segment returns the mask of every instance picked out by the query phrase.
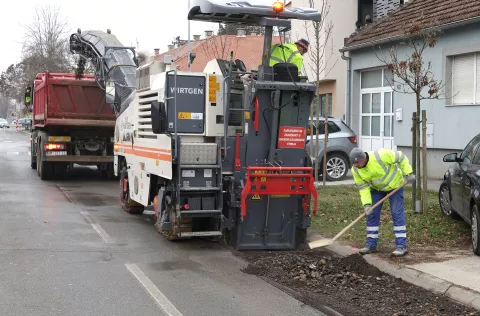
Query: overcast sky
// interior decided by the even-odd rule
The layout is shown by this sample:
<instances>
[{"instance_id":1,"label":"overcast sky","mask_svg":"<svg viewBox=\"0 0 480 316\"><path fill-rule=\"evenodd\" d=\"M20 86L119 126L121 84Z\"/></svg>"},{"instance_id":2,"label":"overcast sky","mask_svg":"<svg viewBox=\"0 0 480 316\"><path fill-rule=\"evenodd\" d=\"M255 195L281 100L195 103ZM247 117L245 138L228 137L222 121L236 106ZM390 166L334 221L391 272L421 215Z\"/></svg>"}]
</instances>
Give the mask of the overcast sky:
<instances>
[{"instance_id":1,"label":"overcast sky","mask_svg":"<svg viewBox=\"0 0 480 316\"><path fill-rule=\"evenodd\" d=\"M144 0L128 1L94 1L88 0L68 1L22 0L20 1L9 1L0 11L0 41L2 49L0 51L0 72L6 69L10 64L19 62L21 58L21 44L25 30L23 26L29 24L29 19L33 18L36 5L59 5L61 17L66 19L72 32L76 32L78 27L83 31L96 29L106 31L108 27L125 46L137 46L137 41L141 50L152 50L159 47L162 53L177 35L187 40L188 28L187 14L188 10L188 0L168 0L148 1ZM217 23L191 22L191 35L197 34L204 37L204 30L214 30L218 28Z\"/></svg>"}]
</instances>

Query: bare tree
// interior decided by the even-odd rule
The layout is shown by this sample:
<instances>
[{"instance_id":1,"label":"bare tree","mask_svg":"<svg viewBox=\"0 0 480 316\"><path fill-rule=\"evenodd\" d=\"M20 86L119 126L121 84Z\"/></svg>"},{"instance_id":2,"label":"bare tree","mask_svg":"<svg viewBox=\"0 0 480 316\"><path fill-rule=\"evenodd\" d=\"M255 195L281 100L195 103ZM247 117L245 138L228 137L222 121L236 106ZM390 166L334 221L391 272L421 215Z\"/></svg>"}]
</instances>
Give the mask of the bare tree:
<instances>
[{"instance_id":1,"label":"bare tree","mask_svg":"<svg viewBox=\"0 0 480 316\"><path fill-rule=\"evenodd\" d=\"M15 100L19 102L23 99L23 88L24 68L22 63L17 64L12 64L8 67L6 71L2 72L0 79L0 95L8 99Z\"/></svg>"},{"instance_id":2,"label":"bare tree","mask_svg":"<svg viewBox=\"0 0 480 316\"><path fill-rule=\"evenodd\" d=\"M322 0L319 5L316 0L309 0L309 7L317 9L320 13L322 17L321 22L313 21L304 21L304 27L307 39L310 43L309 53L310 61L306 66L312 71L316 85L316 92L315 97L310 109L310 130L315 131L315 147L311 139L309 147L310 157L317 157L319 150L319 130L321 129L318 118L321 114L320 87L331 70L335 65L337 61L331 62L331 58L335 56L333 52L332 38L333 22L328 20L328 16L330 11L331 5L329 0ZM323 186L326 182L327 166L327 157L326 152L328 140L328 99L325 106L325 124L323 168ZM315 178L318 182L319 166L318 157L315 160ZM315 129L313 127L315 121Z\"/></svg>"},{"instance_id":3,"label":"bare tree","mask_svg":"<svg viewBox=\"0 0 480 316\"><path fill-rule=\"evenodd\" d=\"M417 23L406 26L403 38L397 45L393 46L389 49L388 58L380 57L375 53L378 59L387 66L394 79L385 78L395 92L415 95L417 115L414 124L415 128L412 132L416 133L416 152L412 152L412 156L416 156L416 186L419 192L422 192L422 185L420 180L427 177L426 162L424 161L422 172L420 166L420 159L422 150L420 144L420 122L421 104L422 100L433 99L442 99L444 95L444 90L446 83L441 80L437 80L432 70L432 63L424 60L424 54L427 49L435 47L439 39L439 31L434 28L430 28L422 23ZM423 203L421 203L419 212L423 212L424 204L427 198L427 189L425 186L422 196ZM398 47L408 51L404 56L399 56ZM427 141L424 138L423 143Z\"/></svg>"},{"instance_id":4,"label":"bare tree","mask_svg":"<svg viewBox=\"0 0 480 316\"><path fill-rule=\"evenodd\" d=\"M232 50L235 54L238 48L238 38L233 35L217 35L210 38L206 39L202 46L203 51L209 60L218 58L223 59L228 59Z\"/></svg>"},{"instance_id":5,"label":"bare tree","mask_svg":"<svg viewBox=\"0 0 480 316\"><path fill-rule=\"evenodd\" d=\"M23 62L25 70L25 79L32 80L38 72L68 72L72 71L73 60L68 51L68 38L69 31L67 21L60 18L60 6L37 6L35 14L30 24L25 26L25 33L22 50L23 56Z\"/></svg>"}]
</instances>

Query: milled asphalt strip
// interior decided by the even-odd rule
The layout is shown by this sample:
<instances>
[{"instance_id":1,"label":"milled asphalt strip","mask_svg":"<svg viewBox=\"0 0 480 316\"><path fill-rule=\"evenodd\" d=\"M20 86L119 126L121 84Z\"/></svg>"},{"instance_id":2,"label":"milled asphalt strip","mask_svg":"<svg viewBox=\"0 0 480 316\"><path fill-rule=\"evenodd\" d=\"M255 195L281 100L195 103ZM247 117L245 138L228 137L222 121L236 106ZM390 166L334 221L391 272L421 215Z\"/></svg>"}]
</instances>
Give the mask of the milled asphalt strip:
<instances>
[{"instance_id":1,"label":"milled asphalt strip","mask_svg":"<svg viewBox=\"0 0 480 316\"><path fill-rule=\"evenodd\" d=\"M362 256L367 262L381 271L409 283L425 289L434 293L446 296L459 303L477 310L480 311L480 293L469 289L464 288L447 281L423 272L407 267L398 267L391 264L384 260L380 260L373 254ZM337 256L345 257L356 253L351 247L338 244L334 244L324 248ZM317 234L312 233L307 236L308 241L323 239L323 237Z\"/></svg>"},{"instance_id":2,"label":"milled asphalt strip","mask_svg":"<svg viewBox=\"0 0 480 316\"><path fill-rule=\"evenodd\" d=\"M86 211L80 211L80 213L84 216L94 229L102 238L107 244L111 244L114 243L113 239L107 234L99 224L95 222L95 221L90 214Z\"/></svg>"},{"instance_id":3,"label":"milled asphalt strip","mask_svg":"<svg viewBox=\"0 0 480 316\"><path fill-rule=\"evenodd\" d=\"M127 268L132 274L152 297L167 316L183 316L175 307L165 296L153 283L138 267L136 264L125 264Z\"/></svg>"}]
</instances>

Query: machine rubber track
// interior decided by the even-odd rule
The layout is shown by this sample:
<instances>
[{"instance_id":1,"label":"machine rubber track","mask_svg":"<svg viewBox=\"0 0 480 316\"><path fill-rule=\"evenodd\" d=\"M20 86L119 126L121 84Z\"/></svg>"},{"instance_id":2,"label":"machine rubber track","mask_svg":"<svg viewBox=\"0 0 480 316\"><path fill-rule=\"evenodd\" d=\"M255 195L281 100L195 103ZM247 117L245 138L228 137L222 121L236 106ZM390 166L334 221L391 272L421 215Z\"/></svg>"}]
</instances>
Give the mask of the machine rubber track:
<instances>
[{"instance_id":1,"label":"machine rubber track","mask_svg":"<svg viewBox=\"0 0 480 316\"><path fill-rule=\"evenodd\" d=\"M160 230L160 224L158 216L155 216L154 225L158 233L162 235L166 239L169 241L173 241L183 239L187 239L191 237L178 237L178 219L175 215L174 211L170 210L169 218L173 218L173 222L172 224L173 230ZM182 232L190 232L192 229L192 218L182 218L181 220L180 227Z\"/></svg>"}]
</instances>

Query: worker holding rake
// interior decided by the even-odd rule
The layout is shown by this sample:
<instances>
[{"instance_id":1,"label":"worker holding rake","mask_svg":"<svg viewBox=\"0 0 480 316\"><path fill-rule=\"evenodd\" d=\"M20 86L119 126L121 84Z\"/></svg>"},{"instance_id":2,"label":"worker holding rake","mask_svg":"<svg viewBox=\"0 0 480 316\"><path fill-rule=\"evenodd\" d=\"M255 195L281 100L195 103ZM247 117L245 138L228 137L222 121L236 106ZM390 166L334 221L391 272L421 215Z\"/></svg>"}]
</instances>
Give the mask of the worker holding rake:
<instances>
[{"instance_id":1,"label":"worker holding rake","mask_svg":"<svg viewBox=\"0 0 480 316\"><path fill-rule=\"evenodd\" d=\"M415 183L415 177L412 168L406 155L399 151L393 151L388 149L382 148L375 151L366 153L359 148L354 148L350 154L350 160L353 166L352 172L355 183L358 186L361 200L365 212L391 192L404 185L404 176L407 176L407 183ZM392 252L392 256L400 257L407 254L406 235L406 225L404 211L404 192L403 187L389 197L396 241L396 249ZM366 223L367 239L366 246L359 251L361 255L378 252L377 247L380 222L380 215L383 203L382 201L368 216Z\"/></svg>"}]
</instances>

